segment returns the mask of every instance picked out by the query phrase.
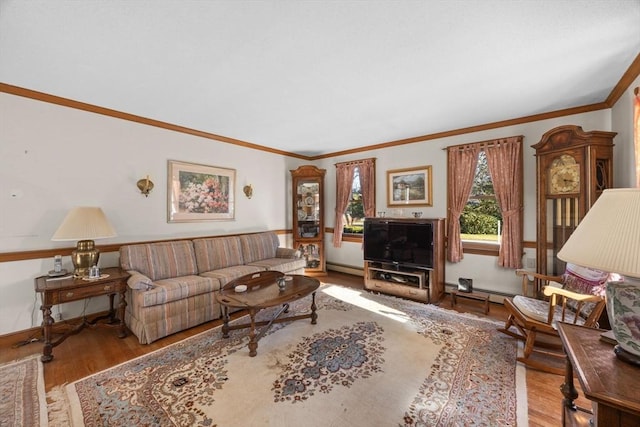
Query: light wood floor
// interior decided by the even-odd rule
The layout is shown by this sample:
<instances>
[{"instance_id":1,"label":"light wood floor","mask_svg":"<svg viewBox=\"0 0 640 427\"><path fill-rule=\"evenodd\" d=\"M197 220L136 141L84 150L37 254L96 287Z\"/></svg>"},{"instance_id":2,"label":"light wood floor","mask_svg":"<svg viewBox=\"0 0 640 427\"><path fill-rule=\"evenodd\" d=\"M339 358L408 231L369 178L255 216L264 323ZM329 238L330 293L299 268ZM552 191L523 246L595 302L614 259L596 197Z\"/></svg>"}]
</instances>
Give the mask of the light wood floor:
<instances>
[{"instance_id":1,"label":"light wood floor","mask_svg":"<svg viewBox=\"0 0 640 427\"><path fill-rule=\"evenodd\" d=\"M124 339L117 338L115 330L108 328L86 329L68 339L53 349L54 360L44 365L45 387L47 391L56 386L74 381L173 343L220 324L219 319L157 341L148 345L139 344L136 337L130 334ZM527 369L528 405L529 423L530 427L541 426L561 426L562 400L560 389L564 377ZM38 332L29 331L18 334L0 336L0 363L19 359L42 351L42 343L37 341L24 345L16 345L23 341L38 337ZM334 272L330 272L328 277L321 280L331 283L363 289L363 277ZM502 305L491 303L489 318L504 321L508 315ZM458 304L457 311L468 311L483 316L479 303L465 301ZM589 407L589 401L581 396L576 402L583 407ZM448 296L439 305L450 309L450 300Z\"/></svg>"}]
</instances>

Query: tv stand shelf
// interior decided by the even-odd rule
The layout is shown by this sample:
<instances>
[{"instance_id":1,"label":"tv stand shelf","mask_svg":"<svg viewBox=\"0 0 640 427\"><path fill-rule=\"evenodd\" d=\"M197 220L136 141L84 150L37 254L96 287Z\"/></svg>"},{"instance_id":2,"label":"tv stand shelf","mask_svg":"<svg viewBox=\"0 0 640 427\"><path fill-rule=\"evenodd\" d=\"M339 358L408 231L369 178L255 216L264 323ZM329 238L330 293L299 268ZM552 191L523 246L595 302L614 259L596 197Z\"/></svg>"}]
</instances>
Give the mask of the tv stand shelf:
<instances>
[{"instance_id":1,"label":"tv stand shelf","mask_svg":"<svg viewBox=\"0 0 640 427\"><path fill-rule=\"evenodd\" d=\"M430 271L426 270L405 269L401 268L397 269L392 265L389 266L374 262L366 262L367 266L366 271L365 287L371 290L375 290L425 302L430 302L428 278Z\"/></svg>"},{"instance_id":2,"label":"tv stand shelf","mask_svg":"<svg viewBox=\"0 0 640 427\"><path fill-rule=\"evenodd\" d=\"M398 263L364 260L364 287L368 290L390 294L427 303L438 303L444 295L445 250L444 252L445 231L443 218L427 219L383 218L368 218L364 220L375 224L378 220L381 223L389 222L401 224L406 223L431 223L433 232L432 240L433 244L433 263L423 267Z\"/></svg>"}]
</instances>

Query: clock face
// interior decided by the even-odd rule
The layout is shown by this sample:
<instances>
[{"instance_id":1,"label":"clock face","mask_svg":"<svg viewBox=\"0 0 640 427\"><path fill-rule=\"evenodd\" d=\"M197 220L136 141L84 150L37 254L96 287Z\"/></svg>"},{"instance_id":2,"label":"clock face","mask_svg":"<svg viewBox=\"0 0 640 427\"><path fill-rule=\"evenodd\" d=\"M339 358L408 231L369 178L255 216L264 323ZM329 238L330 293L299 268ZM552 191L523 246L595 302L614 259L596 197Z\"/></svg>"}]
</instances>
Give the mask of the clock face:
<instances>
[{"instance_id":1,"label":"clock face","mask_svg":"<svg viewBox=\"0 0 640 427\"><path fill-rule=\"evenodd\" d=\"M548 181L550 194L559 194L580 193L580 166L571 155L563 155L553 161L549 169Z\"/></svg>"}]
</instances>

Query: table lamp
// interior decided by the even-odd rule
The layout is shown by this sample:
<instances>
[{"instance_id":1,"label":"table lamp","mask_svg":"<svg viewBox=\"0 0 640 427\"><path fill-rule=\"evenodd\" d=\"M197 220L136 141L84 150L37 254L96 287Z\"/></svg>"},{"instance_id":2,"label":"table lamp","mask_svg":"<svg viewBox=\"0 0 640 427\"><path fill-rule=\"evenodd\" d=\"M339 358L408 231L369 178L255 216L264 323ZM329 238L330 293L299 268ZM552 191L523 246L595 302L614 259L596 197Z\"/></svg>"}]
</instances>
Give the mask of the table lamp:
<instances>
[{"instance_id":1,"label":"table lamp","mask_svg":"<svg viewBox=\"0 0 640 427\"><path fill-rule=\"evenodd\" d=\"M78 240L77 246L76 250L72 252L71 257L75 269L73 274L77 277L87 276L90 268L98 263L99 257L99 251L95 248L94 239L115 237L116 233L104 214L100 207L77 207L69 211L67 215L51 239L53 241L67 241Z\"/></svg>"},{"instance_id":2,"label":"table lamp","mask_svg":"<svg viewBox=\"0 0 640 427\"><path fill-rule=\"evenodd\" d=\"M622 277L622 281L609 281L606 287L607 311L615 339L618 343L614 349L615 354L621 359L632 364L640 365L640 188L606 189L589 210L557 255L563 261L612 273L619 273Z\"/></svg>"}]
</instances>

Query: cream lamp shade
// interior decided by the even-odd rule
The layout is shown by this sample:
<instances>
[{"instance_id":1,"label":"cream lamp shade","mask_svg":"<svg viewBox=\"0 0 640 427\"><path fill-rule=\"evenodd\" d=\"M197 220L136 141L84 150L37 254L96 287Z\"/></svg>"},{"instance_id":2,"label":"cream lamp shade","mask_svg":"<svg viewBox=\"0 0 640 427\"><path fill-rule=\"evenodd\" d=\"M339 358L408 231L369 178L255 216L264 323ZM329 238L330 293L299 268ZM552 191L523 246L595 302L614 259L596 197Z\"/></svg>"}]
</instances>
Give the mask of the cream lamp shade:
<instances>
[{"instance_id":1,"label":"cream lamp shade","mask_svg":"<svg viewBox=\"0 0 640 427\"><path fill-rule=\"evenodd\" d=\"M71 241L78 240L77 249L72 254L72 261L75 268L74 272L76 276L86 276L90 267L97 264L99 257L99 251L95 249L94 240L97 239L115 237L117 234L100 207L77 207L70 210L62 223L56 231L51 240L54 241Z\"/></svg>"},{"instance_id":2,"label":"cream lamp shade","mask_svg":"<svg viewBox=\"0 0 640 427\"><path fill-rule=\"evenodd\" d=\"M618 342L615 351L619 358L635 364L640 364L640 288L640 188L606 189L589 210L557 255L563 261L612 273L617 273L623 276L623 281L609 281L606 289L607 301L607 311L614 335Z\"/></svg>"}]
</instances>

